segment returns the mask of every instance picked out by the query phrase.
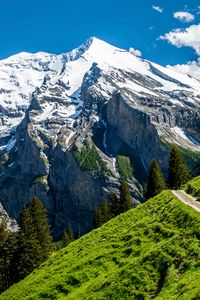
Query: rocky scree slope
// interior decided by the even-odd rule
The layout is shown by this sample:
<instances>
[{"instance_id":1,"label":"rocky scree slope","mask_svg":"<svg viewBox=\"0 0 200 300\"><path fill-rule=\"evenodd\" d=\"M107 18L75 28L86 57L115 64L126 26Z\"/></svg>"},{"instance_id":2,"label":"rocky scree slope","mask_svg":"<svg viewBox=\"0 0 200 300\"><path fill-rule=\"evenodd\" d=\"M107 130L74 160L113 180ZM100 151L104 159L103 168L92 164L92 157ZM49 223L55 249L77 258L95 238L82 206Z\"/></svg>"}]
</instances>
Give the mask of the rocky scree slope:
<instances>
[{"instance_id":1,"label":"rocky scree slope","mask_svg":"<svg viewBox=\"0 0 200 300\"><path fill-rule=\"evenodd\" d=\"M167 167L168 151L165 143L172 142L196 152L200 151L200 112L200 82L194 78L176 73L154 63L137 58L125 50L117 48L95 38L90 38L81 46L67 54L55 55L41 52L35 54L21 53L0 62L0 154L1 158L0 171L1 202L11 216L17 218L21 209L34 195L40 197L47 208L54 235L58 237L71 224L76 231L79 225L84 233L92 227L93 210L111 190L118 190L120 175L116 166L116 159L118 155L128 156L134 166L136 179L144 178L152 159L157 159L165 172ZM132 195L136 202L142 200L142 189L137 180L133 177L129 182ZM138 169L143 171L138 174Z\"/></svg>"}]
</instances>

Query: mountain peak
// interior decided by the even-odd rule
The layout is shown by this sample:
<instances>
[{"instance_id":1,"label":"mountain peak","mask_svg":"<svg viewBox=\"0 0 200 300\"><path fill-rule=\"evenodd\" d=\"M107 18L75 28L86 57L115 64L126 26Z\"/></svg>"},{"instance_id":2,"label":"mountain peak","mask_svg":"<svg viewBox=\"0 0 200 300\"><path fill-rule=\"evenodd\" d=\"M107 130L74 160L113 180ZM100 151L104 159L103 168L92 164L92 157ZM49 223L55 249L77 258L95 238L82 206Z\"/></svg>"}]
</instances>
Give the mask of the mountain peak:
<instances>
[{"instance_id":1,"label":"mountain peak","mask_svg":"<svg viewBox=\"0 0 200 300\"><path fill-rule=\"evenodd\" d=\"M106 52L110 50L115 49L115 47L107 43L102 40L95 37L90 37L82 44L78 47L68 53L64 54L69 57L67 58L72 61L75 60L76 60L81 57L84 53L89 52L90 55L95 57L97 54L103 50Z\"/></svg>"}]
</instances>

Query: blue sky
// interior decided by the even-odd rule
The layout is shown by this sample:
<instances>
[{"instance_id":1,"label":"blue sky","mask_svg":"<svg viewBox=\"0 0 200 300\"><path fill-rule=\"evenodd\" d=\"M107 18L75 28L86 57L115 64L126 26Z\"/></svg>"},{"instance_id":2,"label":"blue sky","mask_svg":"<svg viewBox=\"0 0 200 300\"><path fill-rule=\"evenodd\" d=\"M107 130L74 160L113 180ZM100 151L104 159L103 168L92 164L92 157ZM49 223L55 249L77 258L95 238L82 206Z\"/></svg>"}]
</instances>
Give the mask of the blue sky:
<instances>
[{"instance_id":1,"label":"blue sky","mask_svg":"<svg viewBox=\"0 0 200 300\"><path fill-rule=\"evenodd\" d=\"M9 0L0 2L0 59L22 51L30 52L45 51L53 53L67 52L84 42L89 36L95 36L119 47L127 49L133 47L140 50L143 58L151 60L164 65L171 64L184 63L191 60L196 60L198 56L192 47L184 47L178 48L172 45L165 40L159 39L159 36L163 35L177 28L186 28L192 25L200 23L200 0L135 0L78 0L74 1L62 0ZM179 11L189 12L195 16L195 20L187 23L173 17L173 13ZM152 8L153 5L162 8L162 12Z\"/></svg>"}]
</instances>

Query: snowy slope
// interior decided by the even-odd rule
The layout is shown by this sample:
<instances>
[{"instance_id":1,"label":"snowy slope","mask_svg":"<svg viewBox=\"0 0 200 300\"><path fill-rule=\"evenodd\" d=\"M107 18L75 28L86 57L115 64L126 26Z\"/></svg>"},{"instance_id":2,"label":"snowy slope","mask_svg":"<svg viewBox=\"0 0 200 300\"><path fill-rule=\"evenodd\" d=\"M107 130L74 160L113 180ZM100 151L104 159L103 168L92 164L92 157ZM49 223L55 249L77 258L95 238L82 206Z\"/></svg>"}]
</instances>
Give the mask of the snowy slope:
<instances>
[{"instance_id":1,"label":"snowy slope","mask_svg":"<svg viewBox=\"0 0 200 300\"><path fill-rule=\"evenodd\" d=\"M21 53L13 56L0 62L0 136L8 135L21 121L24 117L25 111L29 107L34 91L34 96L39 104L40 110L34 111L32 115L32 122L35 128L42 129L48 131L52 134L58 133L63 124L67 124L70 129L74 122L81 113L83 108L82 85L85 79L91 85L91 89L96 96L109 100L114 92L120 90L132 101L134 105L141 108L143 104L141 104L140 98L156 102L169 103L174 107L183 107L193 105L199 108L200 104L200 82L185 74L177 73L169 69L139 58L124 50L110 45L105 42L95 38L90 38L81 46L66 54L56 55L40 52L35 54ZM98 76L94 75L95 66L98 67L99 72ZM172 134L178 135L178 131L172 130ZM68 133L72 137L72 131ZM147 111L151 109L146 108Z\"/></svg>"}]
</instances>

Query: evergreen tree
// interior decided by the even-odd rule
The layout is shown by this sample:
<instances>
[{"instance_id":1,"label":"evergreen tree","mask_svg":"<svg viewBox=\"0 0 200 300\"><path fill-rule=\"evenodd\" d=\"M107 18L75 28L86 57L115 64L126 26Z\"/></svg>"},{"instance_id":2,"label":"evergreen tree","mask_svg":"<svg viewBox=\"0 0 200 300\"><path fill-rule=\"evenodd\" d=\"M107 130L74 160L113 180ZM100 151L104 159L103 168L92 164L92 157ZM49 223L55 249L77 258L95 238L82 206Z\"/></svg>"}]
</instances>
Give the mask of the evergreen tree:
<instances>
[{"instance_id":1,"label":"evergreen tree","mask_svg":"<svg viewBox=\"0 0 200 300\"><path fill-rule=\"evenodd\" d=\"M41 264L43 260L42 259L43 254L42 253L42 249L38 240L37 239L37 233L31 212L30 207L27 207L22 210L19 223L20 229L18 240L18 249L16 255L16 259L18 263L16 271L18 281L24 278L25 277Z\"/></svg>"},{"instance_id":2,"label":"evergreen tree","mask_svg":"<svg viewBox=\"0 0 200 300\"><path fill-rule=\"evenodd\" d=\"M182 154L178 147L179 146L173 145L170 152L169 166L168 181L169 188L174 189L179 189L183 183L185 183L187 180L189 172L188 171L186 167L184 159Z\"/></svg>"},{"instance_id":3,"label":"evergreen tree","mask_svg":"<svg viewBox=\"0 0 200 300\"><path fill-rule=\"evenodd\" d=\"M52 250L52 239L47 219L46 211L43 206L40 200L36 198L33 198L32 202L23 209L21 213L19 223L20 229L18 241L18 249L16 255L16 259L18 263L16 272L19 280L23 279L26 276L36 268L43 262L47 259L49 255Z\"/></svg>"},{"instance_id":4,"label":"evergreen tree","mask_svg":"<svg viewBox=\"0 0 200 300\"><path fill-rule=\"evenodd\" d=\"M146 199L148 199L155 196L161 192L165 187L165 184L162 172L161 171L159 165L156 160L153 160L150 167L148 179L147 190L146 195Z\"/></svg>"},{"instance_id":5,"label":"evergreen tree","mask_svg":"<svg viewBox=\"0 0 200 300\"><path fill-rule=\"evenodd\" d=\"M0 225L0 293L4 291L9 286L8 283L8 277L9 277L8 273L9 263L10 265L7 248L6 246L9 234L7 230L6 225L4 222L1 222Z\"/></svg>"},{"instance_id":6,"label":"evergreen tree","mask_svg":"<svg viewBox=\"0 0 200 300\"><path fill-rule=\"evenodd\" d=\"M132 208L131 196L129 190L127 182L125 180L121 180L120 191L120 197L119 201L120 205L119 209L119 213L122 213Z\"/></svg>"},{"instance_id":7,"label":"evergreen tree","mask_svg":"<svg viewBox=\"0 0 200 300\"><path fill-rule=\"evenodd\" d=\"M74 235L73 230L71 225L69 225L67 232L69 237L69 241L72 242L74 241Z\"/></svg>"},{"instance_id":8,"label":"evergreen tree","mask_svg":"<svg viewBox=\"0 0 200 300\"><path fill-rule=\"evenodd\" d=\"M111 217L110 214L110 210L108 202L104 199L100 207L101 208L97 208L95 209L94 218L94 228L97 228L101 226L105 223L109 221Z\"/></svg>"},{"instance_id":9,"label":"evergreen tree","mask_svg":"<svg viewBox=\"0 0 200 300\"><path fill-rule=\"evenodd\" d=\"M73 231L71 225L70 225L67 230L63 233L62 240L63 247L65 247L69 245L70 243L74 241L74 236Z\"/></svg>"},{"instance_id":10,"label":"evergreen tree","mask_svg":"<svg viewBox=\"0 0 200 300\"><path fill-rule=\"evenodd\" d=\"M38 241L42 250L41 257L42 260L46 260L51 252L53 247L52 242L52 237L50 232L50 228L48 222L46 209L44 208L42 203L38 198L34 197L30 205L30 210L32 217L33 221L33 225L35 229L36 233L36 238Z\"/></svg>"},{"instance_id":11,"label":"evergreen tree","mask_svg":"<svg viewBox=\"0 0 200 300\"><path fill-rule=\"evenodd\" d=\"M62 247L64 247L68 246L70 242L68 233L66 231L63 233L62 240Z\"/></svg>"},{"instance_id":12,"label":"evergreen tree","mask_svg":"<svg viewBox=\"0 0 200 300\"><path fill-rule=\"evenodd\" d=\"M18 249L17 238L17 233L13 232L9 232L9 236L6 243L7 247L7 256L9 263L7 270L9 275L9 282L8 280L9 286L7 287L9 287L18 281L18 278L16 278L16 273L15 271L17 267L18 263L16 260L16 253Z\"/></svg>"},{"instance_id":13,"label":"evergreen tree","mask_svg":"<svg viewBox=\"0 0 200 300\"><path fill-rule=\"evenodd\" d=\"M104 198L101 205L101 225L102 225L110 220L110 212L108 203Z\"/></svg>"},{"instance_id":14,"label":"evergreen tree","mask_svg":"<svg viewBox=\"0 0 200 300\"><path fill-rule=\"evenodd\" d=\"M119 199L116 194L117 193L111 192L109 198L109 207L111 219L112 218L116 216L120 213L120 203Z\"/></svg>"},{"instance_id":15,"label":"evergreen tree","mask_svg":"<svg viewBox=\"0 0 200 300\"><path fill-rule=\"evenodd\" d=\"M99 228L100 227L102 223L101 218L101 210L98 206L98 208L95 208L94 215L94 228Z\"/></svg>"}]
</instances>

